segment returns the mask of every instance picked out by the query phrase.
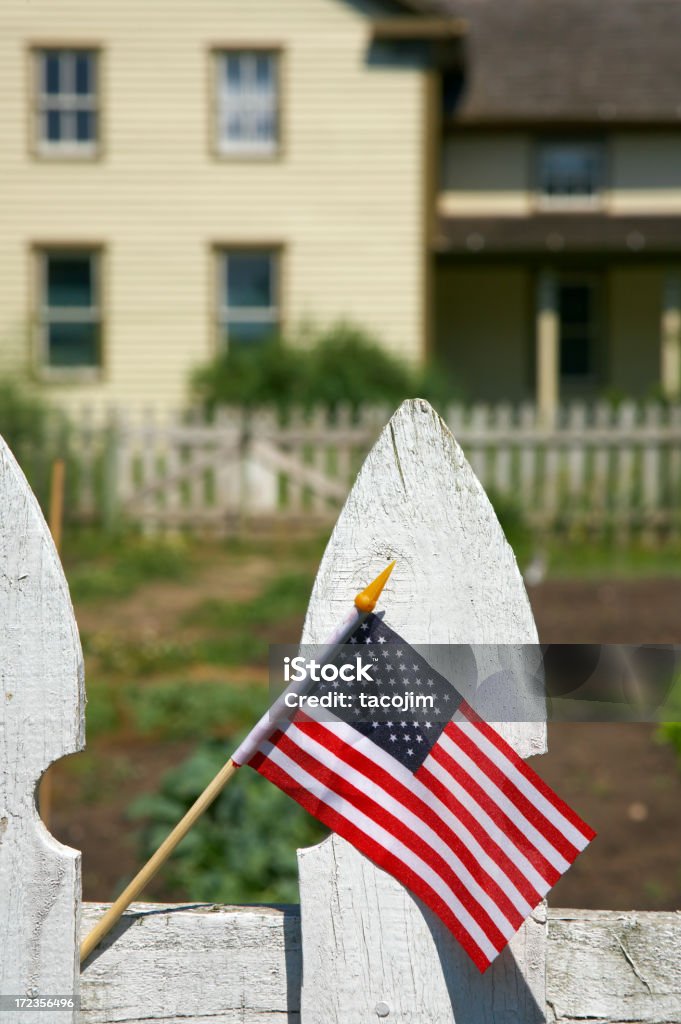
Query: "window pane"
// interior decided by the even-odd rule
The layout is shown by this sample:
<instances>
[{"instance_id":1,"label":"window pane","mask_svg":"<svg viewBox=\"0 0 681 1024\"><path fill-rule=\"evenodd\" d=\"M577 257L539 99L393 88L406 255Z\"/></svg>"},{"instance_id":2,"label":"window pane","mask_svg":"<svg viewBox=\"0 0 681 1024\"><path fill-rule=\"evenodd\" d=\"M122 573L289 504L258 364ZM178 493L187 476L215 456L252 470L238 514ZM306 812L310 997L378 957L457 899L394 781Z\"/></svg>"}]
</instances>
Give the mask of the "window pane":
<instances>
[{"instance_id":1,"label":"window pane","mask_svg":"<svg viewBox=\"0 0 681 1024\"><path fill-rule=\"evenodd\" d=\"M98 349L98 325L93 323L53 323L48 325L48 365L55 367L95 367L99 364Z\"/></svg>"},{"instance_id":2,"label":"window pane","mask_svg":"<svg viewBox=\"0 0 681 1024\"><path fill-rule=\"evenodd\" d=\"M59 112L50 110L46 115L46 137L49 142L59 142L64 136L64 131L62 123L62 116Z\"/></svg>"},{"instance_id":3,"label":"window pane","mask_svg":"<svg viewBox=\"0 0 681 1024\"><path fill-rule=\"evenodd\" d=\"M58 94L60 90L60 78L59 71L60 61L58 53L47 53L43 54L43 87L45 92L52 95Z\"/></svg>"},{"instance_id":4,"label":"window pane","mask_svg":"<svg viewBox=\"0 0 681 1024\"><path fill-rule=\"evenodd\" d=\"M559 296L559 308L561 323L565 325L585 325L590 322L592 315L592 290L590 286L583 284L561 285Z\"/></svg>"},{"instance_id":5,"label":"window pane","mask_svg":"<svg viewBox=\"0 0 681 1024\"><path fill-rule=\"evenodd\" d=\"M85 53L75 54L75 90L77 94L86 95L93 92L92 69L93 59L91 54Z\"/></svg>"},{"instance_id":6,"label":"window pane","mask_svg":"<svg viewBox=\"0 0 681 1024\"><path fill-rule=\"evenodd\" d=\"M229 86L238 90L240 88L242 79L242 61L240 55L232 54L234 55L228 55L224 58L225 62L226 79Z\"/></svg>"},{"instance_id":7,"label":"window pane","mask_svg":"<svg viewBox=\"0 0 681 1024\"><path fill-rule=\"evenodd\" d=\"M94 140L95 136L95 114L89 111L76 111L76 139L80 142L85 142Z\"/></svg>"},{"instance_id":8,"label":"window pane","mask_svg":"<svg viewBox=\"0 0 681 1024\"><path fill-rule=\"evenodd\" d=\"M583 336L562 339L560 351L560 371L562 376L588 376L591 372L591 343L590 338Z\"/></svg>"},{"instance_id":9,"label":"window pane","mask_svg":"<svg viewBox=\"0 0 681 1024\"><path fill-rule=\"evenodd\" d=\"M227 341L230 346L243 344L250 345L268 341L276 334L277 326L271 319L245 322L234 319L229 319L227 325Z\"/></svg>"},{"instance_id":10,"label":"window pane","mask_svg":"<svg viewBox=\"0 0 681 1024\"><path fill-rule=\"evenodd\" d=\"M276 54L262 52L244 51L222 55L221 86L219 92L220 109L218 122L221 142L226 151L268 154L275 149L277 132L276 99Z\"/></svg>"},{"instance_id":11,"label":"window pane","mask_svg":"<svg viewBox=\"0 0 681 1024\"><path fill-rule=\"evenodd\" d=\"M228 308L268 308L274 305L273 296L273 261L270 253L231 253L226 257L227 281L226 295Z\"/></svg>"},{"instance_id":12,"label":"window pane","mask_svg":"<svg viewBox=\"0 0 681 1024\"><path fill-rule=\"evenodd\" d=\"M560 325L560 371L562 375L571 377L588 376L593 370L593 343L596 335L594 286L587 282L563 282L559 288L558 308Z\"/></svg>"},{"instance_id":13,"label":"window pane","mask_svg":"<svg viewBox=\"0 0 681 1024\"><path fill-rule=\"evenodd\" d=\"M602 157L601 148L598 144L578 143L556 143L545 145L542 149L540 159L540 187L547 195L573 195L590 196L597 192L602 184Z\"/></svg>"},{"instance_id":14,"label":"window pane","mask_svg":"<svg viewBox=\"0 0 681 1024\"><path fill-rule=\"evenodd\" d=\"M273 80L273 59L271 54L257 54L255 60L256 81L260 87L269 90L272 88Z\"/></svg>"},{"instance_id":15,"label":"window pane","mask_svg":"<svg viewBox=\"0 0 681 1024\"><path fill-rule=\"evenodd\" d=\"M238 140L245 134L243 130L243 122L241 117L236 111L229 114L227 131L228 130L228 137L233 140Z\"/></svg>"},{"instance_id":16,"label":"window pane","mask_svg":"<svg viewBox=\"0 0 681 1024\"><path fill-rule=\"evenodd\" d=\"M47 257L47 304L49 308L70 307L90 307L94 305L93 298L92 261L90 256L52 255Z\"/></svg>"}]
</instances>

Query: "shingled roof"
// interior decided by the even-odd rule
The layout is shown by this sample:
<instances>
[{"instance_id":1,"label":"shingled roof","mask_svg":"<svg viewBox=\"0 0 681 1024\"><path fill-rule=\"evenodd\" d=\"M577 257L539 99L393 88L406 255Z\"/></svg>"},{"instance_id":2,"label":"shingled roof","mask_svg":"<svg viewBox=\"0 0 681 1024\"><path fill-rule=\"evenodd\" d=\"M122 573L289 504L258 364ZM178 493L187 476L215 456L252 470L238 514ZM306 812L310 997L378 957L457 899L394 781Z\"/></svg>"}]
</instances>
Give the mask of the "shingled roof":
<instances>
[{"instance_id":1,"label":"shingled roof","mask_svg":"<svg viewBox=\"0 0 681 1024\"><path fill-rule=\"evenodd\" d=\"M468 20L468 29L464 44L464 84L454 115L457 122L650 122L681 123L681 0L438 0L438 11Z\"/></svg>"}]
</instances>

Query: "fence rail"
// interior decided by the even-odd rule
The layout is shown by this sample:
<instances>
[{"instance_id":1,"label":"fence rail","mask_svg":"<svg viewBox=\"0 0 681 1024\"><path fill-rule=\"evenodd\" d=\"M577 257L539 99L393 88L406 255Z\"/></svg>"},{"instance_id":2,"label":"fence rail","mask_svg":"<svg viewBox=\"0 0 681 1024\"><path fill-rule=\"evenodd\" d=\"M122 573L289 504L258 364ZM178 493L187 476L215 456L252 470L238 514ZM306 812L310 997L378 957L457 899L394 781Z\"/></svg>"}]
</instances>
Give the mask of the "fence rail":
<instances>
[{"instance_id":1,"label":"fence rail","mask_svg":"<svg viewBox=\"0 0 681 1024\"><path fill-rule=\"evenodd\" d=\"M284 418L269 410L250 411L225 408L209 419L195 411L169 416L118 411L97 415L88 409L52 431L50 445L19 454L33 482L52 454L65 451L70 462L68 504L73 519L112 522L122 519L148 528L207 527L224 531L237 524L277 520L333 520L367 451L390 413L385 407L292 412ZM624 533L637 529L675 533L681 532L681 405L575 402L560 409L554 426L544 426L533 404L451 405L442 414L486 490L494 497L511 500L535 527L547 530L559 527Z\"/></svg>"}]
</instances>

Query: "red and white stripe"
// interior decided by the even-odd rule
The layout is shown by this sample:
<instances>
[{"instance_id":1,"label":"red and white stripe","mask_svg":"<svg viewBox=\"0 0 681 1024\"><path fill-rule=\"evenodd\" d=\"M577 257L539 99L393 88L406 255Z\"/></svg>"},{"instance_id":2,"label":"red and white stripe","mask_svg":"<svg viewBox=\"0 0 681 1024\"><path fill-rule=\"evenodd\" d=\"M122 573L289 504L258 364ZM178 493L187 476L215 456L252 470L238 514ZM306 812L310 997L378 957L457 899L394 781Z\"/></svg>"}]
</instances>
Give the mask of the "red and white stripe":
<instances>
[{"instance_id":1,"label":"red and white stripe","mask_svg":"<svg viewBox=\"0 0 681 1024\"><path fill-rule=\"evenodd\" d=\"M339 720L321 722L299 713L293 721L262 744L249 763L411 890L442 919L483 972L545 894L595 834L535 774L490 726L480 721L449 724L419 770L414 774L360 732Z\"/></svg>"}]
</instances>

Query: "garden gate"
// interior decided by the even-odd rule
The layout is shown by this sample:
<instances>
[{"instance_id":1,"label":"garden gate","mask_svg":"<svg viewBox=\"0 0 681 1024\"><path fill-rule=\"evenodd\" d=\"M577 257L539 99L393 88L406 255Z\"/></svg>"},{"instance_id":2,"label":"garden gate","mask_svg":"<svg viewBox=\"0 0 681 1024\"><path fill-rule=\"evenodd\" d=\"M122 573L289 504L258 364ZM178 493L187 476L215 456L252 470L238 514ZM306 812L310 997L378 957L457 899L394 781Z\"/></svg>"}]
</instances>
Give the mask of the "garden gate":
<instances>
[{"instance_id":1,"label":"garden gate","mask_svg":"<svg viewBox=\"0 0 681 1024\"><path fill-rule=\"evenodd\" d=\"M272 1023L345 1024L385 1020L390 1024L530 1024L538 1021L681 1023L681 914L537 910L486 974L481 977L440 924L401 887L336 836L299 853L301 907L240 907L135 905L79 972L78 935L88 931L103 907L80 903L80 855L56 843L39 820L35 800L37 781L48 764L83 747L84 697L81 647L64 577L39 508L11 454L0 446L0 636L3 680L0 796L0 1019L8 1024L51 1021L246 1024ZM446 427L426 403L414 400L399 408L367 458L335 528L317 576L305 626L305 640L320 642L361 583L375 575L390 557L398 559L393 585L385 600L390 622L408 641L514 643L536 640L535 627L518 569L483 490ZM47 1013L11 1009L7 996L80 995L81 1009ZM545 724L506 726L506 736L524 756L545 750Z\"/></svg>"}]
</instances>

